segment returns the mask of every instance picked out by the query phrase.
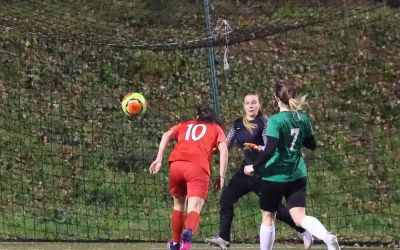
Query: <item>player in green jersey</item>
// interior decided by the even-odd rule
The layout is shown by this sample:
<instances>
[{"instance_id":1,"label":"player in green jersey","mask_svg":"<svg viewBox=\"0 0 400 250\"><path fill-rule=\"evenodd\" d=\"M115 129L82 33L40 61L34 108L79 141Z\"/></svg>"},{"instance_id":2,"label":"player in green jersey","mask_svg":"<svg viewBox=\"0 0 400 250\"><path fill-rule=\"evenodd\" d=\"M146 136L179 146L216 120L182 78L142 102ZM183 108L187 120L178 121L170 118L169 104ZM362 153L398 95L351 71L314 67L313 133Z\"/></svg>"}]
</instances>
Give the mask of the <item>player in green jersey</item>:
<instances>
[{"instance_id":1,"label":"player in green jersey","mask_svg":"<svg viewBox=\"0 0 400 250\"><path fill-rule=\"evenodd\" d=\"M306 165L301 152L302 146L315 151L316 144L314 133L310 120L307 114L301 110L305 100L305 96L296 97L296 87L288 84L280 84L276 86L275 95L275 99L279 107L279 113L273 115L269 118L266 131L263 131L267 137L267 142L264 150L254 164L245 166L244 171L246 175L253 175L254 172L261 176L262 182L261 186L260 207L262 211L262 222L260 228L260 250L271 250L274 243L275 237L275 229L274 222L277 209L284 196L289 210L290 214L297 225L302 227L318 238L324 241L328 247L328 250L340 250L337 237L328 231L319 220L311 216L307 216L305 212L307 176Z\"/></svg>"}]
</instances>

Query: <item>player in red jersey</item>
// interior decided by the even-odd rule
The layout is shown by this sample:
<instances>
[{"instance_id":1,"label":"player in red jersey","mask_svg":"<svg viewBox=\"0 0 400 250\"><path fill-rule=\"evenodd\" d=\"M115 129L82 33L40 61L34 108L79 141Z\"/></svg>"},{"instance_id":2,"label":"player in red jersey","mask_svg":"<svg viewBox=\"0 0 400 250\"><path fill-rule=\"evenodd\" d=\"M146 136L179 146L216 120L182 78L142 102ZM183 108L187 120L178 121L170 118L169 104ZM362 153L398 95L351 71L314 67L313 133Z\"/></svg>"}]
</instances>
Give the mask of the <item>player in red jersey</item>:
<instances>
[{"instance_id":1,"label":"player in red jersey","mask_svg":"<svg viewBox=\"0 0 400 250\"><path fill-rule=\"evenodd\" d=\"M198 108L198 116L196 120L191 120L180 123L174 126L164 133L160 142L156 160L152 163L149 169L150 173L155 174L160 170L165 149L169 142L175 140L178 142L169 157L170 172L169 173L169 182L170 192L173 197L174 205L171 215L171 222L172 238L168 245L171 250L186 250L190 249L192 235L197 231L200 221L200 213L204 204L208 192L210 177L210 166L212 154L217 147L220 155L219 162L220 167L219 172L220 176L219 187L223 187L228 158L228 150L225 135L217 120L214 112L211 108L202 106ZM187 198L187 202L186 219L184 208Z\"/></svg>"}]
</instances>

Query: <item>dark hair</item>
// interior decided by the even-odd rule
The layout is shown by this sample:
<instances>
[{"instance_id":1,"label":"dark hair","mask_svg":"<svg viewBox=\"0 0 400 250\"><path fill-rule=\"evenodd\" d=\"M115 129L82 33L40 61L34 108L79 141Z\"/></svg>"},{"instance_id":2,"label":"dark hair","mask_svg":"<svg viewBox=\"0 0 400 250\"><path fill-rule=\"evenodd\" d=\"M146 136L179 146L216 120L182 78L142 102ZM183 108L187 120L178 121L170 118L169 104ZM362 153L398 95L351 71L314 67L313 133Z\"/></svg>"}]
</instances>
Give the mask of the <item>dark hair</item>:
<instances>
[{"instance_id":1,"label":"dark hair","mask_svg":"<svg viewBox=\"0 0 400 250\"><path fill-rule=\"evenodd\" d=\"M212 106L210 105L199 105L197 108L197 116L198 114L197 120L200 121L208 123L215 123L219 125L221 125L221 123L218 118Z\"/></svg>"},{"instance_id":2,"label":"dark hair","mask_svg":"<svg viewBox=\"0 0 400 250\"><path fill-rule=\"evenodd\" d=\"M296 86L291 84L286 83L282 83L276 85L275 95L285 104L287 105L292 112L297 112L302 109L302 106L306 104L305 101L305 95L297 97L297 91Z\"/></svg>"},{"instance_id":3,"label":"dark hair","mask_svg":"<svg viewBox=\"0 0 400 250\"><path fill-rule=\"evenodd\" d=\"M281 100L284 104L289 105L289 100L290 98L294 98L296 95L296 88L294 85L283 83L281 83L276 85L275 95Z\"/></svg>"},{"instance_id":4,"label":"dark hair","mask_svg":"<svg viewBox=\"0 0 400 250\"><path fill-rule=\"evenodd\" d=\"M244 97L250 95L254 95L259 97L259 93L255 91L248 91L247 93L246 91Z\"/></svg>"}]
</instances>

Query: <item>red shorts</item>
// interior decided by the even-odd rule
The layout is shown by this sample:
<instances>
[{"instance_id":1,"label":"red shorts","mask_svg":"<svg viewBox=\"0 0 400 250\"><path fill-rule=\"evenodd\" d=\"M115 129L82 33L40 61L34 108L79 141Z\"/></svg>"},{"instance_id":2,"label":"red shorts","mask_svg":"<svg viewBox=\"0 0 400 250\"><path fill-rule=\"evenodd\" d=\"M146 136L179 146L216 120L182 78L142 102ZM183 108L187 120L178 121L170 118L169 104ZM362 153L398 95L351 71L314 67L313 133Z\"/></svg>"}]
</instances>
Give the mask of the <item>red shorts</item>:
<instances>
[{"instance_id":1,"label":"red shorts","mask_svg":"<svg viewBox=\"0 0 400 250\"><path fill-rule=\"evenodd\" d=\"M170 193L172 196L179 197L187 196L188 197L200 197L205 200L207 196L208 192L209 185L210 179L209 174L202 168L198 166L191 162L183 161L175 161L170 164L169 183Z\"/></svg>"}]
</instances>

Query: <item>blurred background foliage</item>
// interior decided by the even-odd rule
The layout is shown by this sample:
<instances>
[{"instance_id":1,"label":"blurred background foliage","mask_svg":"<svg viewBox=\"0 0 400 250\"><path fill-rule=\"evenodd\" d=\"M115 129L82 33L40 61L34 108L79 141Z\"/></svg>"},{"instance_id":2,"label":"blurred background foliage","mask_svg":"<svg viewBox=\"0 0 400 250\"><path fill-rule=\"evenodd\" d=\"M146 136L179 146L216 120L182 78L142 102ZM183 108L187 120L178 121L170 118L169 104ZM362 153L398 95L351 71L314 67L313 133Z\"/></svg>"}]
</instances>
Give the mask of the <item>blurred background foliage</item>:
<instances>
[{"instance_id":1,"label":"blurred background foliage","mask_svg":"<svg viewBox=\"0 0 400 250\"><path fill-rule=\"evenodd\" d=\"M225 128L229 128L233 119L242 115L242 100L246 92L256 90L262 95L264 113L270 115L277 111L272 96L275 83L283 80L297 84L308 97L308 109L317 133L319 149L315 152L306 152L309 168L308 212L320 218L343 242L352 243L397 245L399 240L400 189L398 180L400 155L399 116L400 90L400 13L398 9L378 1L210 1L212 27L217 27L218 20L226 20L232 29L229 35L214 29L212 38L205 35L204 6L202 1L99 1L9 1L0 2L0 214L0 231L3 239L64 240L166 240L169 236L169 215L171 204L167 186L168 170L166 163L161 174L151 177L146 171L155 156L162 132L179 121L193 117L196 105L210 101L210 71L208 63L208 45L214 44L218 84L218 99ZM237 203L233 238L237 241L256 241L260 217L256 195L252 194ZM120 98L130 91L142 92L150 103L148 113L138 117L125 117L120 109ZM209 194L198 239L216 232L218 225L218 194ZM292 232L283 225L278 225L278 238L288 240L293 239ZM230 173L240 166L240 153L231 150ZM230 70L223 70L225 49Z\"/></svg>"}]
</instances>

